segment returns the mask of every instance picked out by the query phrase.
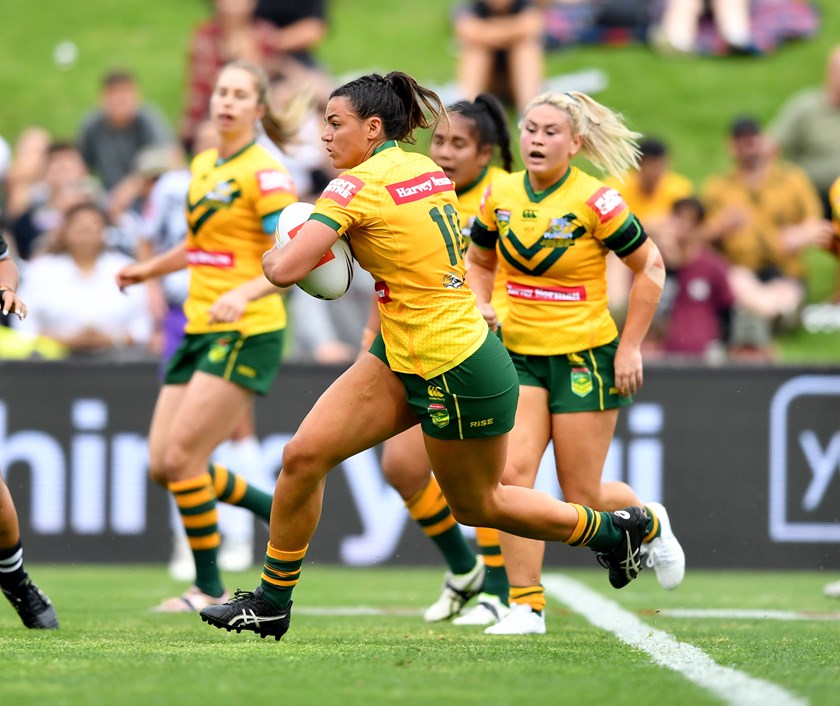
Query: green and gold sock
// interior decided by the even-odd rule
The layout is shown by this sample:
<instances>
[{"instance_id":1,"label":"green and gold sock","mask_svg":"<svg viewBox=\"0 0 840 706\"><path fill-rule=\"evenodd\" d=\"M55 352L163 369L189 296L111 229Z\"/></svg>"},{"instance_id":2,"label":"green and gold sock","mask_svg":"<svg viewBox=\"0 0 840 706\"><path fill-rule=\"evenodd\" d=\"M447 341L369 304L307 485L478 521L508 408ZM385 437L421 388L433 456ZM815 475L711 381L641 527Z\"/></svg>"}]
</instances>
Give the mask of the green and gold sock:
<instances>
[{"instance_id":1,"label":"green and gold sock","mask_svg":"<svg viewBox=\"0 0 840 706\"><path fill-rule=\"evenodd\" d=\"M488 528L476 528L476 539L479 551L485 565L485 578L483 592L497 596L504 605L508 605L510 587L504 564L504 560L499 541L499 530Z\"/></svg>"},{"instance_id":2,"label":"green and gold sock","mask_svg":"<svg viewBox=\"0 0 840 706\"><path fill-rule=\"evenodd\" d=\"M588 507L572 503L568 503L578 511L579 520L572 533L565 543L574 546L586 546L596 551L608 552L615 548L622 540L622 530L613 523L610 512L599 512Z\"/></svg>"},{"instance_id":3,"label":"green and gold sock","mask_svg":"<svg viewBox=\"0 0 840 706\"><path fill-rule=\"evenodd\" d=\"M249 510L266 522L270 521L271 508L273 499L271 495L250 485L243 477L218 464L210 463L209 472L212 478L216 494L218 500L229 504L242 507Z\"/></svg>"},{"instance_id":4,"label":"green and gold sock","mask_svg":"<svg viewBox=\"0 0 840 706\"><path fill-rule=\"evenodd\" d=\"M196 571L196 586L207 595L218 597L222 595L224 591L217 562L218 550L221 540L217 522L216 494L213 487L213 480L208 472L195 478L169 483L168 488L175 498L195 561Z\"/></svg>"},{"instance_id":5,"label":"green and gold sock","mask_svg":"<svg viewBox=\"0 0 840 706\"><path fill-rule=\"evenodd\" d=\"M308 549L308 545L301 550L291 551L282 551L272 546L269 541L267 548L261 582L263 590L263 598L279 610L283 610L290 604L292 592L298 582L304 557Z\"/></svg>"},{"instance_id":6,"label":"green and gold sock","mask_svg":"<svg viewBox=\"0 0 840 706\"><path fill-rule=\"evenodd\" d=\"M457 523L435 478L431 476L426 486L407 502L406 506L412 519L419 524L424 533L435 543L443 555L452 573L463 574L472 570L476 563L476 555L467 543Z\"/></svg>"},{"instance_id":7,"label":"green and gold sock","mask_svg":"<svg viewBox=\"0 0 840 706\"><path fill-rule=\"evenodd\" d=\"M647 543L661 535L661 525L659 520L651 508L646 505L645 508L647 512L649 519L647 527L647 533L643 539L643 543Z\"/></svg>"},{"instance_id":8,"label":"green and gold sock","mask_svg":"<svg viewBox=\"0 0 840 706\"><path fill-rule=\"evenodd\" d=\"M535 612L542 613L546 606L546 601L544 587L540 584L536 585L522 587L510 586L510 604L525 604L530 606Z\"/></svg>"}]
</instances>

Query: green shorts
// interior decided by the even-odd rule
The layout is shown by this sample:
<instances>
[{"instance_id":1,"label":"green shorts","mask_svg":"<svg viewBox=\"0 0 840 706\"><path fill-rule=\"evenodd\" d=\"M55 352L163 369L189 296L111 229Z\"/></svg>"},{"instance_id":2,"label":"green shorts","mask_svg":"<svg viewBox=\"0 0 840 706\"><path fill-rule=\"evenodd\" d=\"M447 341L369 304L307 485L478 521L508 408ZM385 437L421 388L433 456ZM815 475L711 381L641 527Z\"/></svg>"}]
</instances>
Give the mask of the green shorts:
<instances>
[{"instance_id":1,"label":"green shorts","mask_svg":"<svg viewBox=\"0 0 840 706\"><path fill-rule=\"evenodd\" d=\"M618 338L604 346L575 353L550 356L526 355L510 353L519 377L520 385L540 387L549 391L549 411L554 414L589 411L601 411L630 405L633 401L631 396L620 396L615 386L614 359L618 344Z\"/></svg>"},{"instance_id":2,"label":"green shorts","mask_svg":"<svg viewBox=\"0 0 840 706\"><path fill-rule=\"evenodd\" d=\"M227 331L202 334L187 334L171 358L164 376L164 384L187 384L195 371L199 371L220 377L262 395L268 392L280 366L284 340L284 330L275 331L246 337L236 331Z\"/></svg>"},{"instance_id":3,"label":"green shorts","mask_svg":"<svg viewBox=\"0 0 840 706\"><path fill-rule=\"evenodd\" d=\"M436 439L450 440L497 436L509 432L513 427L518 399L519 381L507 351L496 336L488 335L477 351L459 365L443 374L427 380L418 375L396 372L404 384L407 401L419 418L423 432ZM369 350L388 366L384 341L379 333Z\"/></svg>"}]
</instances>

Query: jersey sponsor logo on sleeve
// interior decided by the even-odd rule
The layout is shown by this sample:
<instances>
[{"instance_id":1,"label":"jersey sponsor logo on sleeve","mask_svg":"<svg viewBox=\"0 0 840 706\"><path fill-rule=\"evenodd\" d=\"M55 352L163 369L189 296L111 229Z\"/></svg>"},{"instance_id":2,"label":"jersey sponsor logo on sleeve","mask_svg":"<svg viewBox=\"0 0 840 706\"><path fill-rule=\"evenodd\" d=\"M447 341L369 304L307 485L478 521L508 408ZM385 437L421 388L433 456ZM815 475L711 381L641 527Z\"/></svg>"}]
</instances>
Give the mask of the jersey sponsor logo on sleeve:
<instances>
[{"instance_id":1,"label":"jersey sponsor logo on sleeve","mask_svg":"<svg viewBox=\"0 0 840 706\"><path fill-rule=\"evenodd\" d=\"M379 281L375 283L374 287L379 303L388 303L392 301L390 294L390 290L385 282Z\"/></svg>"},{"instance_id":2,"label":"jersey sponsor logo on sleeve","mask_svg":"<svg viewBox=\"0 0 840 706\"><path fill-rule=\"evenodd\" d=\"M294 191L294 186L290 175L281 171L273 170L261 170L256 173L257 184L262 194L267 194L282 191Z\"/></svg>"},{"instance_id":3,"label":"jersey sponsor logo on sleeve","mask_svg":"<svg viewBox=\"0 0 840 706\"><path fill-rule=\"evenodd\" d=\"M584 286L568 287L559 286L555 287L550 286L538 287L516 283L509 280L506 285L508 294L511 297L529 300L547 302L577 302L586 301L586 290Z\"/></svg>"},{"instance_id":4,"label":"jersey sponsor logo on sleeve","mask_svg":"<svg viewBox=\"0 0 840 706\"><path fill-rule=\"evenodd\" d=\"M424 199L433 194L449 191L454 191L454 183L440 170L439 172L426 173L412 179L385 186L395 204L399 205Z\"/></svg>"},{"instance_id":5,"label":"jersey sponsor logo on sleeve","mask_svg":"<svg viewBox=\"0 0 840 706\"><path fill-rule=\"evenodd\" d=\"M606 187L602 187L585 202L597 213L599 218L602 223L607 221L624 211L627 207L621 195L614 189Z\"/></svg>"},{"instance_id":6,"label":"jersey sponsor logo on sleeve","mask_svg":"<svg viewBox=\"0 0 840 706\"><path fill-rule=\"evenodd\" d=\"M187 254L188 264L192 266L205 266L221 268L232 268L235 264L235 253L226 251L210 251L194 248L189 248Z\"/></svg>"},{"instance_id":7,"label":"jersey sponsor logo on sleeve","mask_svg":"<svg viewBox=\"0 0 840 706\"><path fill-rule=\"evenodd\" d=\"M341 206L346 207L355 195L364 187L365 183L356 177L348 174L333 178L321 194L322 197L330 198Z\"/></svg>"}]
</instances>

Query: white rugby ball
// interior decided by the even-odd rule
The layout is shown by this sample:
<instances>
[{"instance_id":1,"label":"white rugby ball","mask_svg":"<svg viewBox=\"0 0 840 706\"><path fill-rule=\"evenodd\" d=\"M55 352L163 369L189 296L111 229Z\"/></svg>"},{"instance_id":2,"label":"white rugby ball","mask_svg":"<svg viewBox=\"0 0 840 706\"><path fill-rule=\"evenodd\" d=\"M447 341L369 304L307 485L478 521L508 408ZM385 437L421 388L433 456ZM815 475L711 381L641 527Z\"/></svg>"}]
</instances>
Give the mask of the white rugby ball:
<instances>
[{"instance_id":1,"label":"white rugby ball","mask_svg":"<svg viewBox=\"0 0 840 706\"><path fill-rule=\"evenodd\" d=\"M310 295L317 298L327 300L337 299L347 292L352 281L354 270L354 260L347 237L341 236L315 266L308 275L298 282L297 286ZM281 210L276 229L275 238L279 248L283 247L293 239L309 217L314 207L308 202L295 202Z\"/></svg>"}]
</instances>

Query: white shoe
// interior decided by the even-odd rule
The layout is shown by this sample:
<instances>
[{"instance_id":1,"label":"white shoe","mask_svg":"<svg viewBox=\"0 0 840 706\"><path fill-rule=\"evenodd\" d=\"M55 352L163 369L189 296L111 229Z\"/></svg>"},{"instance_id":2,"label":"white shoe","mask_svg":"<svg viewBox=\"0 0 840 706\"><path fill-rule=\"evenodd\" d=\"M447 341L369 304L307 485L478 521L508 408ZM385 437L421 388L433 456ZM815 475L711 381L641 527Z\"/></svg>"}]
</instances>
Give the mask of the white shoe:
<instances>
[{"instance_id":1,"label":"white shoe","mask_svg":"<svg viewBox=\"0 0 840 706\"><path fill-rule=\"evenodd\" d=\"M840 598L840 579L839 581L835 581L825 585L823 589L824 595L831 598Z\"/></svg>"},{"instance_id":2,"label":"white shoe","mask_svg":"<svg viewBox=\"0 0 840 706\"><path fill-rule=\"evenodd\" d=\"M668 515L664 507L659 503L647 503L660 522L661 530L660 535L646 544L642 544L641 551L642 557L646 557L646 567L653 568L661 586L668 591L677 587L682 583L685 572L685 555L681 546L673 533Z\"/></svg>"},{"instance_id":3,"label":"white shoe","mask_svg":"<svg viewBox=\"0 0 840 706\"><path fill-rule=\"evenodd\" d=\"M156 606L152 608L152 612L167 613L184 613L197 612L208 606L225 604L228 600L229 596L226 590L221 597L216 597L210 596L204 593L196 586L191 586L182 596L166 599Z\"/></svg>"},{"instance_id":4,"label":"white shoe","mask_svg":"<svg viewBox=\"0 0 840 706\"><path fill-rule=\"evenodd\" d=\"M485 568L482 558L478 555L475 565L471 571L463 574L453 574L447 570L445 577L444 587L438 600L425 611L424 616L425 622L437 622L449 619L459 614L460 610L467 601L481 591L484 582Z\"/></svg>"},{"instance_id":5,"label":"white shoe","mask_svg":"<svg viewBox=\"0 0 840 706\"><path fill-rule=\"evenodd\" d=\"M496 624L485 629L483 633L494 635L512 635L545 634L546 628L544 613L535 611L527 604L512 603L507 616Z\"/></svg>"},{"instance_id":6,"label":"white shoe","mask_svg":"<svg viewBox=\"0 0 840 706\"><path fill-rule=\"evenodd\" d=\"M173 540L172 552L168 567L168 571L171 578L180 582L193 582L196 576L195 569L194 557L185 534L181 531L174 535Z\"/></svg>"},{"instance_id":7,"label":"white shoe","mask_svg":"<svg viewBox=\"0 0 840 706\"><path fill-rule=\"evenodd\" d=\"M228 538L222 540L218 556L218 561L221 568L228 571L239 572L247 570L252 567L254 562L253 555L253 542L247 539Z\"/></svg>"},{"instance_id":8,"label":"white shoe","mask_svg":"<svg viewBox=\"0 0 840 706\"><path fill-rule=\"evenodd\" d=\"M454 625L465 626L482 626L493 625L499 622L508 615L510 609L502 602L498 596L486 593L481 593L478 597L478 603L473 608L457 617L452 621Z\"/></svg>"}]
</instances>

